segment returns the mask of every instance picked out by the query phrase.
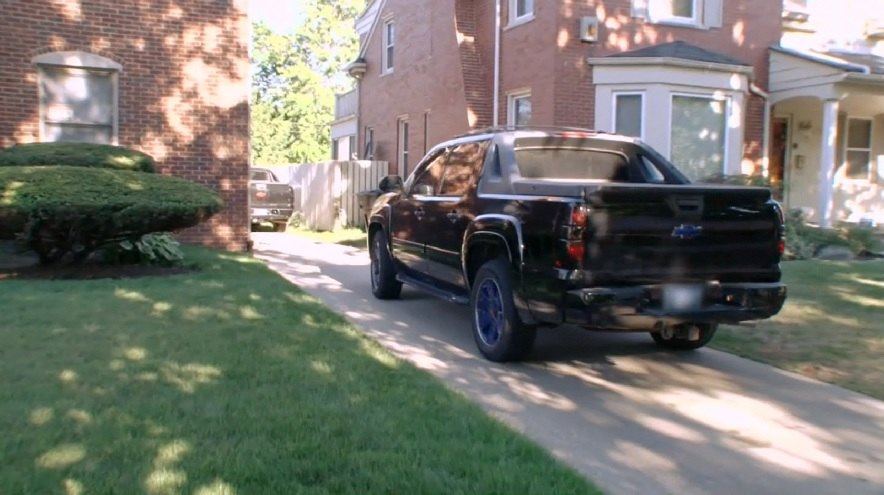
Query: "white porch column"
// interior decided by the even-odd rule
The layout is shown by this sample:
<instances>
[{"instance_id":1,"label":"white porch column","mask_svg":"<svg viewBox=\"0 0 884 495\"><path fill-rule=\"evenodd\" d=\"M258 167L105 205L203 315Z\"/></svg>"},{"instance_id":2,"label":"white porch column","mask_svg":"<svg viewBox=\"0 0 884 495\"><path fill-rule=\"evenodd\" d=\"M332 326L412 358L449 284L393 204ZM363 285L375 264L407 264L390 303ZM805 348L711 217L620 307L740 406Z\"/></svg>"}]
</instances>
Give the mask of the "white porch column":
<instances>
[{"instance_id":1,"label":"white porch column","mask_svg":"<svg viewBox=\"0 0 884 495\"><path fill-rule=\"evenodd\" d=\"M822 141L820 157L819 194L818 203L818 214L820 226L826 228L831 227L832 198L834 178L837 135L837 121L839 106L839 100L824 100L823 105L822 134Z\"/></svg>"}]
</instances>

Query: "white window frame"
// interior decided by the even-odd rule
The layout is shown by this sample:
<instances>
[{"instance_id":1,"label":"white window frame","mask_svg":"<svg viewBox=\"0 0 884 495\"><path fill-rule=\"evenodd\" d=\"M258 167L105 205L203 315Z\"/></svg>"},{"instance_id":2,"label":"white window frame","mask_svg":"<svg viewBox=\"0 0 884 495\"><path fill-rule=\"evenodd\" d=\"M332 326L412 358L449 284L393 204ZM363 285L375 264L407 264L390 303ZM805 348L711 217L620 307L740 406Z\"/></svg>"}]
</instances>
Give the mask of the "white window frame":
<instances>
[{"instance_id":1,"label":"white window frame","mask_svg":"<svg viewBox=\"0 0 884 495\"><path fill-rule=\"evenodd\" d=\"M847 115L844 128L845 135L843 141L843 162L845 165L844 179L848 181L861 182L866 182L871 181L873 170L873 148L875 132L874 125L874 119L867 117L855 117ZM849 147L849 136L850 122L853 120L861 120L869 122L869 148L863 148ZM867 164L867 172L866 177L852 177L847 174L846 166L848 159L848 151L863 151L868 153L869 157Z\"/></svg>"},{"instance_id":2,"label":"white window frame","mask_svg":"<svg viewBox=\"0 0 884 495\"><path fill-rule=\"evenodd\" d=\"M364 142L363 159L373 161L375 158L374 127L366 126L364 132L363 138Z\"/></svg>"},{"instance_id":3,"label":"white window frame","mask_svg":"<svg viewBox=\"0 0 884 495\"><path fill-rule=\"evenodd\" d=\"M65 71L81 71L103 73L110 77L112 90L112 106L111 135L110 144L119 145L119 75L122 71L122 65L110 59L91 53L79 51L67 51L65 52L53 52L39 55L32 58L31 63L37 67L39 130L39 141L46 141L47 137L46 126L46 112L42 102L44 97L42 79L46 69Z\"/></svg>"},{"instance_id":4,"label":"white window frame","mask_svg":"<svg viewBox=\"0 0 884 495\"><path fill-rule=\"evenodd\" d=\"M722 175L730 175L729 170L730 135L729 128L729 121L732 111L733 100L731 96L722 96L715 94L701 93L678 92L672 91L669 97L669 125L668 129L669 135L669 147L667 157L672 161L672 150L673 146L672 137L674 101L676 97L681 97L700 98L715 101L724 101L724 126L723 130L724 134L723 149Z\"/></svg>"},{"instance_id":5,"label":"white window frame","mask_svg":"<svg viewBox=\"0 0 884 495\"><path fill-rule=\"evenodd\" d=\"M530 1L530 9L521 15L518 14L518 4L519 0L509 0L508 5L508 27L513 27L530 21L535 18L535 0L524 0L526 3Z\"/></svg>"},{"instance_id":6,"label":"white window frame","mask_svg":"<svg viewBox=\"0 0 884 495\"><path fill-rule=\"evenodd\" d=\"M647 0L647 6L650 19L654 23L666 23L691 26L701 26L703 17L702 11L704 0L691 0L692 4L692 17L687 17L672 15L659 15L658 2L675 1L673 0Z\"/></svg>"},{"instance_id":7,"label":"white window frame","mask_svg":"<svg viewBox=\"0 0 884 495\"><path fill-rule=\"evenodd\" d=\"M408 116L400 116L397 120L397 166L400 170L400 175L403 177L408 177L409 139L409 125Z\"/></svg>"},{"instance_id":8,"label":"white window frame","mask_svg":"<svg viewBox=\"0 0 884 495\"><path fill-rule=\"evenodd\" d=\"M617 102L619 96L639 96L641 99L640 116L641 120L640 125L640 134L639 139L644 140L645 136L646 110L646 99L644 91L614 91L612 94L612 101L611 128L612 132L617 132Z\"/></svg>"},{"instance_id":9,"label":"white window frame","mask_svg":"<svg viewBox=\"0 0 884 495\"><path fill-rule=\"evenodd\" d=\"M393 72L395 64L395 48L396 26L393 18L388 18L383 21L382 44L382 49L381 60L382 58L381 71L382 74L388 74ZM389 55L391 51L393 55L392 62ZM392 38L390 35L392 29Z\"/></svg>"},{"instance_id":10,"label":"white window frame","mask_svg":"<svg viewBox=\"0 0 884 495\"><path fill-rule=\"evenodd\" d=\"M516 121L516 101L522 99L527 98L530 100L532 96L530 89L521 89L507 93L507 126L514 126L518 125ZM533 116L533 101L532 103L532 118Z\"/></svg>"}]
</instances>

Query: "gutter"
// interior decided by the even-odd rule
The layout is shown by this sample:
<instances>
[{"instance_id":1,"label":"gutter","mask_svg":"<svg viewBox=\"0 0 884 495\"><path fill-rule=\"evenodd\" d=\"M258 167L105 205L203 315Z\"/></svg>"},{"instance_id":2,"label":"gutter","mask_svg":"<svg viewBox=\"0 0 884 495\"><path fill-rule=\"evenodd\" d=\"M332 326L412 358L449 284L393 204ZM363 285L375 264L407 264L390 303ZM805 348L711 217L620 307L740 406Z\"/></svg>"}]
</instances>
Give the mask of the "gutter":
<instances>
[{"instance_id":1,"label":"gutter","mask_svg":"<svg viewBox=\"0 0 884 495\"><path fill-rule=\"evenodd\" d=\"M640 66L649 65L666 66L687 68L737 73L752 75L754 70L752 66L709 62L678 58L668 57L609 57L590 57L586 59L588 63L594 66Z\"/></svg>"},{"instance_id":2,"label":"gutter","mask_svg":"<svg viewBox=\"0 0 884 495\"><path fill-rule=\"evenodd\" d=\"M499 101L500 79L500 55L501 33L501 0L496 0L495 5L495 16L494 27L495 31L494 46L493 84L493 102L492 127L498 127L499 123Z\"/></svg>"}]
</instances>

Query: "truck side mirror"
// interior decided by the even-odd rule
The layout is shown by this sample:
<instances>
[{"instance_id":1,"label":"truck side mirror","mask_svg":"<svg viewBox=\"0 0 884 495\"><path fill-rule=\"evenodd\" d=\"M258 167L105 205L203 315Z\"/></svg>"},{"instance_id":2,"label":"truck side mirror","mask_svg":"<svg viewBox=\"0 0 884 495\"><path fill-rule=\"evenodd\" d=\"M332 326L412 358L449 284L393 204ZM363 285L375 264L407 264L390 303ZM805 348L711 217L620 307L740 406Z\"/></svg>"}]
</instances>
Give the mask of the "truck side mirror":
<instances>
[{"instance_id":1,"label":"truck side mirror","mask_svg":"<svg viewBox=\"0 0 884 495\"><path fill-rule=\"evenodd\" d=\"M403 187L403 181L401 177L397 175L388 175L381 180L379 184L378 189L384 192L398 192L402 191Z\"/></svg>"}]
</instances>

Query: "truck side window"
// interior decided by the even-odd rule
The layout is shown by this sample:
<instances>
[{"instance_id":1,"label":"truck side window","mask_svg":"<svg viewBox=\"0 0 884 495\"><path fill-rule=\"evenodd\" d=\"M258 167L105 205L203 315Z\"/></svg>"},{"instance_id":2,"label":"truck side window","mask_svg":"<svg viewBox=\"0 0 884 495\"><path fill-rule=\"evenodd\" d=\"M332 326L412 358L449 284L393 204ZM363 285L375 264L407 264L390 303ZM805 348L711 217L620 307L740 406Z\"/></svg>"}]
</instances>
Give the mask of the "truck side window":
<instances>
[{"instance_id":1,"label":"truck side window","mask_svg":"<svg viewBox=\"0 0 884 495\"><path fill-rule=\"evenodd\" d=\"M648 183L657 183L661 184L666 182L665 177L655 164L644 155L640 155L640 159L642 174Z\"/></svg>"},{"instance_id":2,"label":"truck side window","mask_svg":"<svg viewBox=\"0 0 884 495\"><path fill-rule=\"evenodd\" d=\"M409 190L410 194L427 195L435 195L442 178L444 167L444 160L447 153L440 153L421 171L417 172L413 182Z\"/></svg>"},{"instance_id":3,"label":"truck side window","mask_svg":"<svg viewBox=\"0 0 884 495\"><path fill-rule=\"evenodd\" d=\"M461 196L466 194L477 179L485 158L485 153L488 147L488 141L463 144L455 147L450 152L446 154L444 179L439 194L446 196Z\"/></svg>"}]
</instances>

